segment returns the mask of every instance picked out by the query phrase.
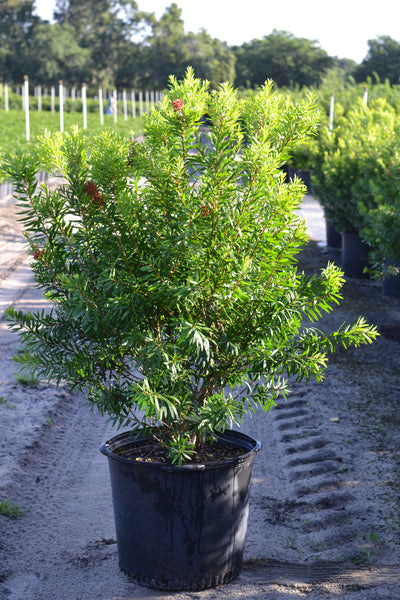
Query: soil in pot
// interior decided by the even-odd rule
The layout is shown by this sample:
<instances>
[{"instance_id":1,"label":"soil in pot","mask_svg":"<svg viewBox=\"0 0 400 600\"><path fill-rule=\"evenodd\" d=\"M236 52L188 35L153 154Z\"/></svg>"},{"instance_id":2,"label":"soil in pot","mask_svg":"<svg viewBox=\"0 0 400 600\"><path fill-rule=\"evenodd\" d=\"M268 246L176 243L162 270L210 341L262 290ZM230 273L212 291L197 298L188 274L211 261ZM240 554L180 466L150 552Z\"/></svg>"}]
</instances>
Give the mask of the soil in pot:
<instances>
[{"instance_id":1,"label":"soil in pot","mask_svg":"<svg viewBox=\"0 0 400 600\"><path fill-rule=\"evenodd\" d=\"M139 584L160 589L177 590L199 590L230 582L241 572L248 513L250 484L254 458L261 447L260 443L239 432L226 431L220 438L222 445L240 455L227 459L220 458L206 463L187 463L182 468L161 462L149 460L135 460L119 455L132 447L132 436L128 433L117 436L102 446L101 450L108 458L109 463L120 567L127 575L136 579Z\"/></svg>"},{"instance_id":2,"label":"soil in pot","mask_svg":"<svg viewBox=\"0 0 400 600\"><path fill-rule=\"evenodd\" d=\"M115 454L133 460L144 462L152 462L157 463L172 464L168 457L165 449L159 441L153 438L149 438L138 442L133 442L129 445L123 448L114 450ZM224 444L217 442L206 442L201 450L194 455L190 464L221 463L246 453L245 449L228 444Z\"/></svg>"}]
</instances>

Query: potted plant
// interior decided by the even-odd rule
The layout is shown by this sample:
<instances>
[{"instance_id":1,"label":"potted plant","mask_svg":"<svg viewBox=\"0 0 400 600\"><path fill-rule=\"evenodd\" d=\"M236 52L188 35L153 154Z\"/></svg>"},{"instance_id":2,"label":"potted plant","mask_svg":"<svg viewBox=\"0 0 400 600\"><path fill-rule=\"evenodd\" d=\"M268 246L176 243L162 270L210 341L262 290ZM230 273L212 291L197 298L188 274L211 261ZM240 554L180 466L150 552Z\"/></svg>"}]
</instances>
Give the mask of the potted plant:
<instances>
[{"instance_id":1,"label":"potted plant","mask_svg":"<svg viewBox=\"0 0 400 600\"><path fill-rule=\"evenodd\" d=\"M317 143L315 137L313 136L297 146L292 150L291 155L286 165L287 177L289 181L296 177L297 177L304 183L307 193L311 193L311 172L310 170L313 156L315 151L314 149Z\"/></svg>"},{"instance_id":2,"label":"potted plant","mask_svg":"<svg viewBox=\"0 0 400 600\"><path fill-rule=\"evenodd\" d=\"M52 308L49 313L26 314L9 309L10 325L22 335L26 351L16 359L38 376L67 381L86 393L91 403L120 426L130 428L101 446L109 460L120 567L143 584L166 589L200 589L229 581L240 572L246 526L251 466L260 443L229 427L241 423L244 415L260 407L266 413L287 390L286 378L321 380L329 354L339 345L370 343L378 333L360 317L354 324L329 333L317 330L312 323L339 301L344 276L332 263L310 279L296 269L296 255L307 240L306 227L296 212L305 189L299 181L286 184L281 169L292 147L315 130L317 114L311 98L295 104L273 94L270 81L253 97L240 103L230 84L222 84L214 93L189 70L180 83L173 77L159 108L152 110L146 121L144 142L137 143L108 131L100 135L89 149L79 131L43 139L39 155L18 155L2 159L21 200L36 282L45 292ZM55 190L37 184L34 175L41 164L67 181ZM208 113L209 127L204 131L201 116Z\"/></svg>"},{"instance_id":3,"label":"potted plant","mask_svg":"<svg viewBox=\"0 0 400 600\"><path fill-rule=\"evenodd\" d=\"M400 240L399 236L400 228L400 212L398 201L390 201L381 202L378 207L368 213L365 226L361 233L362 237L373 247L370 253L371 271L372 275L375 279L382 280L382 291L384 295L391 296L400 296Z\"/></svg>"},{"instance_id":4,"label":"potted plant","mask_svg":"<svg viewBox=\"0 0 400 600\"><path fill-rule=\"evenodd\" d=\"M371 168L373 174L368 182L368 192L374 199L374 208L369 208L364 201L365 194L363 189L360 193L355 193L355 197L358 202L360 211L364 218L364 225L360 234L371 249L370 253L371 273L374 278L382 281L382 290L385 295L400 296L400 207L399 203L400 191L400 165L399 156L400 122L397 118L393 128L385 131L385 142L378 155L371 157Z\"/></svg>"}]
</instances>

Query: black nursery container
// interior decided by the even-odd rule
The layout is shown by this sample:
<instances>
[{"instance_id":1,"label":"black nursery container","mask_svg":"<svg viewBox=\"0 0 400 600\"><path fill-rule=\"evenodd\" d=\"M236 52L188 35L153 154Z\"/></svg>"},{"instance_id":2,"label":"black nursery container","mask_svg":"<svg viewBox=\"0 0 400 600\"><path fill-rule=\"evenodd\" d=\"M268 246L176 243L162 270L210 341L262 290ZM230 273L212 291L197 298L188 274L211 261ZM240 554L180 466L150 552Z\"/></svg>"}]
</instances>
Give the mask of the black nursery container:
<instances>
[{"instance_id":1,"label":"black nursery container","mask_svg":"<svg viewBox=\"0 0 400 600\"><path fill-rule=\"evenodd\" d=\"M364 272L365 267L369 266L368 257L370 249L368 245L356 234L342 233L342 268L346 276L362 278L367 278L369 274Z\"/></svg>"},{"instance_id":2,"label":"black nursery container","mask_svg":"<svg viewBox=\"0 0 400 600\"><path fill-rule=\"evenodd\" d=\"M385 296L400 297L400 274L395 275L389 275L384 278L382 285L382 291Z\"/></svg>"},{"instance_id":3,"label":"black nursery container","mask_svg":"<svg viewBox=\"0 0 400 600\"><path fill-rule=\"evenodd\" d=\"M241 572L248 513L250 480L255 456L261 449L260 443L239 432L227 431L219 437L224 442L246 450L245 454L220 464L203 464L178 466L138 461L116 455L115 450L132 445L132 437L129 432L118 435L101 446L101 452L108 457L110 472L120 569L142 585L160 589L175 590L199 590L227 583Z\"/></svg>"},{"instance_id":4,"label":"black nursery container","mask_svg":"<svg viewBox=\"0 0 400 600\"><path fill-rule=\"evenodd\" d=\"M342 245L342 233L338 232L333 224L329 219L325 219L326 230L327 244L328 248L341 249Z\"/></svg>"}]
</instances>

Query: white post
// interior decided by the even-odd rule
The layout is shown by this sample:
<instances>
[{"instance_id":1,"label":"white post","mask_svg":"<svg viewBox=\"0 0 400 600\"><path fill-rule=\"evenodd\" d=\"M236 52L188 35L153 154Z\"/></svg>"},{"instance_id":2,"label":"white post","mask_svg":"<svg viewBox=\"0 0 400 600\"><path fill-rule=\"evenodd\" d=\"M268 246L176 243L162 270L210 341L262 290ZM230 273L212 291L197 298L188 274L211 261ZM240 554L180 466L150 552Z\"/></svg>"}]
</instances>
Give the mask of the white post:
<instances>
[{"instance_id":1,"label":"white post","mask_svg":"<svg viewBox=\"0 0 400 600\"><path fill-rule=\"evenodd\" d=\"M63 82L61 79L59 82L59 103L60 123L60 132L62 133L64 130L64 124L63 105L63 100L64 96L63 91Z\"/></svg>"},{"instance_id":2,"label":"white post","mask_svg":"<svg viewBox=\"0 0 400 600\"><path fill-rule=\"evenodd\" d=\"M103 101L103 96L102 89L100 86L98 90L99 96L99 106L100 120L100 124L103 125L104 123Z\"/></svg>"},{"instance_id":3,"label":"white post","mask_svg":"<svg viewBox=\"0 0 400 600\"><path fill-rule=\"evenodd\" d=\"M37 89L38 108L39 113L40 112L42 108L41 101L41 86L39 85Z\"/></svg>"},{"instance_id":4,"label":"white post","mask_svg":"<svg viewBox=\"0 0 400 600\"><path fill-rule=\"evenodd\" d=\"M75 101L76 97L76 89L74 85L71 90L71 100L74 101Z\"/></svg>"},{"instance_id":5,"label":"white post","mask_svg":"<svg viewBox=\"0 0 400 600\"><path fill-rule=\"evenodd\" d=\"M140 118L143 114L143 95L142 91L139 91L139 112Z\"/></svg>"},{"instance_id":6,"label":"white post","mask_svg":"<svg viewBox=\"0 0 400 600\"><path fill-rule=\"evenodd\" d=\"M30 139L30 132L29 111L29 80L27 75L25 75L24 78L24 94L23 92L24 100L25 113L26 131L26 140L29 141Z\"/></svg>"},{"instance_id":7,"label":"white post","mask_svg":"<svg viewBox=\"0 0 400 600\"><path fill-rule=\"evenodd\" d=\"M87 129L87 111L86 92L86 85L84 82L82 85L82 100L83 120L83 129Z\"/></svg>"},{"instance_id":8,"label":"white post","mask_svg":"<svg viewBox=\"0 0 400 600\"><path fill-rule=\"evenodd\" d=\"M53 86L51 86L51 113L54 113L55 111L55 87Z\"/></svg>"},{"instance_id":9,"label":"white post","mask_svg":"<svg viewBox=\"0 0 400 600\"><path fill-rule=\"evenodd\" d=\"M117 104L117 91L115 88L113 92L112 103L112 110L114 118L114 122L117 123L117 111L118 113Z\"/></svg>"},{"instance_id":10,"label":"white post","mask_svg":"<svg viewBox=\"0 0 400 600\"><path fill-rule=\"evenodd\" d=\"M122 93L123 95L123 106L124 120L127 120L127 98L126 89L124 89Z\"/></svg>"},{"instance_id":11,"label":"white post","mask_svg":"<svg viewBox=\"0 0 400 600\"><path fill-rule=\"evenodd\" d=\"M5 111L8 112L9 110L9 102L8 89L8 85L9 84L5 83L4 90L4 91Z\"/></svg>"},{"instance_id":12,"label":"white post","mask_svg":"<svg viewBox=\"0 0 400 600\"><path fill-rule=\"evenodd\" d=\"M136 107L135 96L135 92L133 91L131 91L131 96L132 112L132 116L135 120L136 116Z\"/></svg>"},{"instance_id":13,"label":"white post","mask_svg":"<svg viewBox=\"0 0 400 600\"><path fill-rule=\"evenodd\" d=\"M330 102L329 122L329 132L332 133L333 129L334 108L334 95L332 92Z\"/></svg>"},{"instance_id":14,"label":"white post","mask_svg":"<svg viewBox=\"0 0 400 600\"><path fill-rule=\"evenodd\" d=\"M150 94L150 99L151 107L154 107L155 100L154 99L154 91L151 91Z\"/></svg>"},{"instance_id":15,"label":"white post","mask_svg":"<svg viewBox=\"0 0 400 600\"><path fill-rule=\"evenodd\" d=\"M368 88L366 85L364 88L363 97L363 101L366 106L368 102Z\"/></svg>"},{"instance_id":16,"label":"white post","mask_svg":"<svg viewBox=\"0 0 400 600\"><path fill-rule=\"evenodd\" d=\"M146 109L146 113L150 112L149 111L149 92L147 89L145 92L145 99Z\"/></svg>"}]
</instances>

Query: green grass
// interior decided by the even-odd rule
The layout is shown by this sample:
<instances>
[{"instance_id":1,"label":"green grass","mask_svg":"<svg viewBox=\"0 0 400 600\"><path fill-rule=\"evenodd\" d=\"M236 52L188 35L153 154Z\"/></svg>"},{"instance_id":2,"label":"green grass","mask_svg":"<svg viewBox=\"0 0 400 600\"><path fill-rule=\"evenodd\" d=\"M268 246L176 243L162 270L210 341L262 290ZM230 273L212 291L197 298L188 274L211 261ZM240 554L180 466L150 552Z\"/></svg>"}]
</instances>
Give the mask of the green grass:
<instances>
[{"instance_id":1,"label":"green grass","mask_svg":"<svg viewBox=\"0 0 400 600\"><path fill-rule=\"evenodd\" d=\"M0 514L14 519L25 515L26 511L22 510L20 506L14 503L9 500L4 499L0 501Z\"/></svg>"},{"instance_id":2,"label":"green grass","mask_svg":"<svg viewBox=\"0 0 400 600\"><path fill-rule=\"evenodd\" d=\"M22 373L16 373L15 376L16 380L21 384L30 387L36 387L40 382L40 380L31 375L26 375Z\"/></svg>"},{"instance_id":3,"label":"green grass","mask_svg":"<svg viewBox=\"0 0 400 600\"><path fill-rule=\"evenodd\" d=\"M60 130L60 120L59 113L52 113L48 111L31 111L29 116L30 124L30 141L26 141L25 113L21 110L11 110L7 112L0 110L0 130L2 134L0 138L0 154L4 152L12 152L18 148L32 148L36 142L37 137L44 134L46 130L53 133ZM104 124L100 125L100 118L98 113L87 113L87 127L85 134L89 140L105 129L112 128L118 131L125 132L129 135L133 132L135 136L141 135L143 131L143 117L138 117L134 119L129 115L126 121L123 115L119 113L117 123L114 123L114 117L104 114ZM83 118L82 113L74 112L64 112L64 132L72 126L77 125L83 130ZM7 178L1 172L1 157L0 159L0 182Z\"/></svg>"},{"instance_id":4,"label":"green grass","mask_svg":"<svg viewBox=\"0 0 400 600\"><path fill-rule=\"evenodd\" d=\"M12 409L16 409L16 405L11 405L7 399L4 396L0 396L0 405L2 405L6 407L4 408Z\"/></svg>"}]
</instances>

